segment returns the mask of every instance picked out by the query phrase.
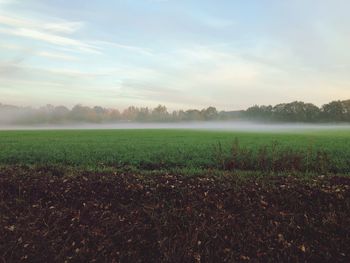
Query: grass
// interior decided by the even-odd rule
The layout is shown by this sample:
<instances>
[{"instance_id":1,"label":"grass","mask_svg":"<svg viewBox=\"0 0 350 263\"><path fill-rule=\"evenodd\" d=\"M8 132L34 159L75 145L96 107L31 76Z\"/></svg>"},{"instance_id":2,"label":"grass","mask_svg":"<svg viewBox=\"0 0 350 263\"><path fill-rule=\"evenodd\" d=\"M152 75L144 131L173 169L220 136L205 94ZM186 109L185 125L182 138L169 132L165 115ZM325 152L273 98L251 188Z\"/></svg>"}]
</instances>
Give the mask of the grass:
<instances>
[{"instance_id":1,"label":"grass","mask_svg":"<svg viewBox=\"0 0 350 263\"><path fill-rule=\"evenodd\" d=\"M148 170L157 169L170 169L179 168L192 169L221 168L217 155L218 145L220 145L220 154L226 158L230 155L234 144L237 139L240 146L254 154L255 158L261 158L262 154L270 155L271 151L282 152L312 152L312 158L316 158L317 151L325 152L330 160L330 169L335 172L346 173L350 172L350 132L346 130L318 131L309 131L293 133L263 133L198 131L182 130L57 130L53 131L0 131L0 164L5 165L19 164L28 165L36 164L45 165L61 165L85 167L121 167L130 166Z\"/></svg>"}]
</instances>

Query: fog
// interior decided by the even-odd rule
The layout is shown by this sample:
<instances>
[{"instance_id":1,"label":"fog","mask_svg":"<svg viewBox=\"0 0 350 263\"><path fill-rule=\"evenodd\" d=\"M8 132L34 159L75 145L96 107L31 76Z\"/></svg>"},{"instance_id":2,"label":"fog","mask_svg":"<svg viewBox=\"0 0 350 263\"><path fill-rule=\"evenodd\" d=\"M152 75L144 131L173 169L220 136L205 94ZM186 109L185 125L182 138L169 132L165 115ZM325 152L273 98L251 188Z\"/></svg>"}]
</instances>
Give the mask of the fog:
<instances>
[{"instance_id":1,"label":"fog","mask_svg":"<svg viewBox=\"0 0 350 263\"><path fill-rule=\"evenodd\" d=\"M196 130L232 131L255 132L291 132L311 130L324 130L341 129L350 130L350 100L345 101L336 101L325 105L321 109L311 104L306 104L302 102L296 102L281 104L274 106L254 106L246 110L236 111L217 111L215 107L210 107L200 110L196 109L181 111L168 112L166 106L159 105L155 109L130 107L121 112L116 109L106 109L98 106L92 107L77 105L70 109L63 106L56 106L48 105L39 108L23 107L0 104L0 130L64 130L81 129L85 130L98 129L173 129ZM341 114L337 113L339 108L341 108Z\"/></svg>"},{"instance_id":2,"label":"fog","mask_svg":"<svg viewBox=\"0 0 350 263\"><path fill-rule=\"evenodd\" d=\"M160 123L144 123L126 122L103 124L93 124L89 123L81 124L44 125L8 125L0 126L0 130L92 130L96 129L101 130L113 129L117 130L128 129L171 129L194 130L232 131L253 132L295 132L302 131L325 130L350 130L350 124L315 124L293 123L267 123L243 121L227 121L223 122L217 121L211 122L194 122Z\"/></svg>"}]
</instances>

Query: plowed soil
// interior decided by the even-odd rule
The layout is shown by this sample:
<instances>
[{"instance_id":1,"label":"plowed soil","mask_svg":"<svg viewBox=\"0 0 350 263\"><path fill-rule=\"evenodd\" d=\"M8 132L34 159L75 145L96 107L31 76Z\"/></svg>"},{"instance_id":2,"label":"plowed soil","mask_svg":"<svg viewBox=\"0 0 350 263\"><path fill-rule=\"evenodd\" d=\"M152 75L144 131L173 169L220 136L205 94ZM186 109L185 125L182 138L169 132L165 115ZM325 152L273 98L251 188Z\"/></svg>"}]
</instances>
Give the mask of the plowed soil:
<instances>
[{"instance_id":1,"label":"plowed soil","mask_svg":"<svg viewBox=\"0 0 350 263\"><path fill-rule=\"evenodd\" d=\"M148 175L116 172L78 172L74 174L62 174L55 170L24 167L10 168L0 168L0 261L5 262L350 262L350 178L343 176L316 176L307 180L294 176L274 176L241 178L233 174L214 177L210 175L194 176L167 174Z\"/></svg>"}]
</instances>

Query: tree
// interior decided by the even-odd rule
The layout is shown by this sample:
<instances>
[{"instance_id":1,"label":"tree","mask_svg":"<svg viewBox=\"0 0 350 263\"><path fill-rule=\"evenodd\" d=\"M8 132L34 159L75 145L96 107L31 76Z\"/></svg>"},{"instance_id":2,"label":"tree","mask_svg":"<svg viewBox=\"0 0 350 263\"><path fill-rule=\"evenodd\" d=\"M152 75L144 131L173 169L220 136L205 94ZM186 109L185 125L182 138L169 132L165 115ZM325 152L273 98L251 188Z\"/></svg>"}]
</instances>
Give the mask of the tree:
<instances>
[{"instance_id":1,"label":"tree","mask_svg":"<svg viewBox=\"0 0 350 263\"><path fill-rule=\"evenodd\" d=\"M198 121L202 120L202 116L200 111L198 110L188 110L184 113L186 113L186 115L185 119L187 120Z\"/></svg>"},{"instance_id":2,"label":"tree","mask_svg":"<svg viewBox=\"0 0 350 263\"><path fill-rule=\"evenodd\" d=\"M346 101L342 101L343 111L344 117L344 121L349 122L350 122L350 100L344 100Z\"/></svg>"},{"instance_id":3,"label":"tree","mask_svg":"<svg viewBox=\"0 0 350 263\"><path fill-rule=\"evenodd\" d=\"M54 123L66 121L68 118L70 112L69 109L64 106L57 106L54 108L53 117L53 121Z\"/></svg>"},{"instance_id":4,"label":"tree","mask_svg":"<svg viewBox=\"0 0 350 263\"><path fill-rule=\"evenodd\" d=\"M250 119L261 120L270 120L272 117L272 106L267 106L261 105L263 106L254 105L246 110L244 115Z\"/></svg>"},{"instance_id":5,"label":"tree","mask_svg":"<svg viewBox=\"0 0 350 263\"><path fill-rule=\"evenodd\" d=\"M202 115L204 120L216 120L218 116L218 113L215 107L208 107L207 109L203 109L201 112Z\"/></svg>"},{"instance_id":6,"label":"tree","mask_svg":"<svg viewBox=\"0 0 350 263\"><path fill-rule=\"evenodd\" d=\"M122 114L123 118L124 119L129 121L133 121L137 119L139 113L139 109L133 106L129 106L128 108L124 110Z\"/></svg>"},{"instance_id":7,"label":"tree","mask_svg":"<svg viewBox=\"0 0 350 263\"><path fill-rule=\"evenodd\" d=\"M150 113L151 113L148 107L142 107L144 108L140 108L138 114L137 120L140 121L148 121L150 118Z\"/></svg>"},{"instance_id":8,"label":"tree","mask_svg":"<svg viewBox=\"0 0 350 263\"><path fill-rule=\"evenodd\" d=\"M305 104L304 103L305 111L305 117L306 115L305 121L311 122L315 122L319 120L320 118L321 111L316 105L309 103Z\"/></svg>"},{"instance_id":9,"label":"tree","mask_svg":"<svg viewBox=\"0 0 350 263\"><path fill-rule=\"evenodd\" d=\"M70 115L72 120L80 122L94 122L94 112L88 107L78 104L72 108Z\"/></svg>"},{"instance_id":10,"label":"tree","mask_svg":"<svg viewBox=\"0 0 350 263\"><path fill-rule=\"evenodd\" d=\"M168 114L169 116L166 106L158 105L157 107L153 109L152 114L152 119L155 121L164 121L168 119Z\"/></svg>"},{"instance_id":11,"label":"tree","mask_svg":"<svg viewBox=\"0 0 350 263\"><path fill-rule=\"evenodd\" d=\"M109 112L109 120L113 122L113 121L117 121L121 120L121 116L120 112L116 109L110 109Z\"/></svg>"},{"instance_id":12,"label":"tree","mask_svg":"<svg viewBox=\"0 0 350 263\"><path fill-rule=\"evenodd\" d=\"M333 101L329 103L324 105L323 104L322 110L323 116L326 120L331 121L337 121L335 122L343 121L345 116L345 110L341 101Z\"/></svg>"}]
</instances>

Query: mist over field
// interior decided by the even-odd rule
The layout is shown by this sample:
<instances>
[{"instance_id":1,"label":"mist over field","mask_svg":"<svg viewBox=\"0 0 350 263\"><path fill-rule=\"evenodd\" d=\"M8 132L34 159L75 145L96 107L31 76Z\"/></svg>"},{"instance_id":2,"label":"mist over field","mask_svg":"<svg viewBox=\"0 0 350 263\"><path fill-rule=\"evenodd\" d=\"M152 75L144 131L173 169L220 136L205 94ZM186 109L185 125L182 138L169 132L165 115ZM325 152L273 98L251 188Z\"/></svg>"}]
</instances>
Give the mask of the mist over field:
<instances>
[{"instance_id":1,"label":"mist over field","mask_svg":"<svg viewBox=\"0 0 350 263\"><path fill-rule=\"evenodd\" d=\"M196 130L230 131L261 132L289 132L321 130L349 130L350 133L350 124L316 124L294 123L268 123L245 121L212 121L210 122L189 122L167 123L152 122L148 123L134 122L108 123L97 124L87 123L63 124L59 125L55 124L25 125L0 125L0 130L76 130L103 130L114 129L118 130L127 129L173 129Z\"/></svg>"},{"instance_id":2,"label":"mist over field","mask_svg":"<svg viewBox=\"0 0 350 263\"><path fill-rule=\"evenodd\" d=\"M98 128L110 127L123 128L133 123L130 127L138 129L139 126L147 128L166 128L168 125L157 123L177 123L169 126L171 128L212 129L245 130L255 129L254 125L258 123L258 129L267 130L272 128L265 128L260 124L275 124L270 127L277 127L277 130L294 129L299 129L300 124L319 124L326 123L330 125L320 125L325 127L336 124L337 127L340 123L350 123L350 100L340 100L330 102L319 107L311 103L307 103L300 101L296 101L288 103L282 103L275 105L255 105L243 110L220 111L216 107L210 106L200 109L174 110L170 110L164 105L159 105L155 108L130 106L124 110L120 110L116 108L106 108L99 106L90 107L79 104L71 108L62 106L47 105L39 108L15 106L0 103L0 126L10 127L11 126L16 127L20 126L29 127L75 127L79 128L79 125L89 127L94 127L94 124L99 124ZM286 126L286 123L294 123L291 127ZM284 124L281 129L277 124ZM310 128L315 127L315 125L311 125ZM204 121L206 124L199 124ZM197 123L195 125L187 123ZM211 121L213 124L207 124Z\"/></svg>"}]
</instances>

